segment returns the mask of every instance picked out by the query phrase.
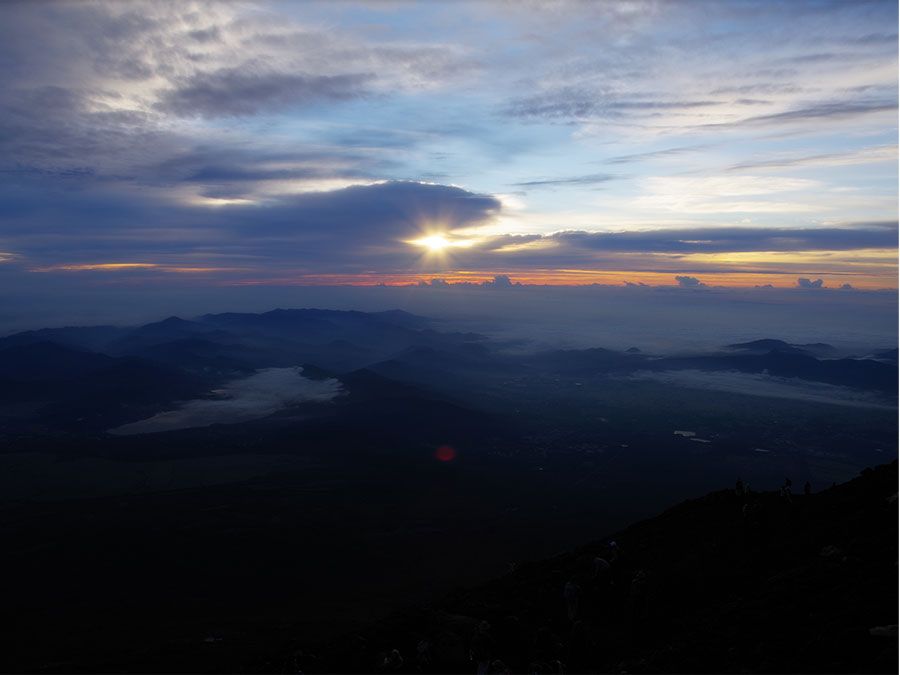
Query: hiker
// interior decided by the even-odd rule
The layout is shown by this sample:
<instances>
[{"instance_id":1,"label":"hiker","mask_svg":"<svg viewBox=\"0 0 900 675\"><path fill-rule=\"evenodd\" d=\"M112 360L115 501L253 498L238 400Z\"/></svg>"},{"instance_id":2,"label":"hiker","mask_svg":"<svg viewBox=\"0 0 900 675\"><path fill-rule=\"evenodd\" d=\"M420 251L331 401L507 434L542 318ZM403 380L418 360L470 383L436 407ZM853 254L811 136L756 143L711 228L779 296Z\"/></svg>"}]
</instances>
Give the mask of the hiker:
<instances>
[{"instance_id":1,"label":"hiker","mask_svg":"<svg viewBox=\"0 0 900 675\"><path fill-rule=\"evenodd\" d=\"M568 619L573 622L578 610L578 605L581 588L571 580L565 584L564 591L564 597L566 601Z\"/></svg>"},{"instance_id":2,"label":"hiker","mask_svg":"<svg viewBox=\"0 0 900 675\"><path fill-rule=\"evenodd\" d=\"M396 673L403 669L404 661L398 649L393 649L389 655L384 658L383 663L383 672L390 673Z\"/></svg>"},{"instance_id":3,"label":"hiker","mask_svg":"<svg viewBox=\"0 0 900 675\"><path fill-rule=\"evenodd\" d=\"M490 664L489 668L488 673L492 674L505 675L512 673L508 666L500 659L494 659Z\"/></svg>"},{"instance_id":4,"label":"hiker","mask_svg":"<svg viewBox=\"0 0 900 675\"><path fill-rule=\"evenodd\" d=\"M610 565L606 559L598 556L593 559L593 567L592 578L602 583L609 583Z\"/></svg>"},{"instance_id":5,"label":"hiker","mask_svg":"<svg viewBox=\"0 0 900 675\"><path fill-rule=\"evenodd\" d=\"M792 484L790 478L786 478L785 482L781 489L781 497L785 499L788 503L792 503L791 494L791 488Z\"/></svg>"},{"instance_id":6,"label":"hiker","mask_svg":"<svg viewBox=\"0 0 900 675\"><path fill-rule=\"evenodd\" d=\"M422 639L418 644L416 650L416 654L417 668L418 672L428 672L431 668L432 659L431 648L431 642L427 639Z\"/></svg>"},{"instance_id":7,"label":"hiker","mask_svg":"<svg viewBox=\"0 0 900 675\"><path fill-rule=\"evenodd\" d=\"M470 660L476 661L478 675L485 675L488 671L490 665L494 644L494 640L490 633L491 627L489 622L483 620L477 625L473 635L469 652Z\"/></svg>"},{"instance_id":8,"label":"hiker","mask_svg":"<svg viewBox=\"0 0 900 675\"><path fill-rule=\"evenodd\" d=\"M804 495L808 497L811 493L811 485L809 481L807 480L804 485Z\"/></svg>"},{"instance_id":9,"label":"hiker","mask_svg":"<svg viewBox=\"0 0 900 675\"><path fill-rule=\"evenodd\" d=\"M615 541L611 541L609 545L610 549L610 562L614 567L619 561L620 555L620 551Z\"/></svg>"},{"instance_id":10,"label":"hiker","mask_svg":"<svg viewBox=\"0 0 900 675\"><path fill-rule=\"evenodd\" d=\"M741 478L738 478L735 484L735 495L739 497L744 494L744 486Z\"/></svg>"},{"instance_id":11,"label":"hiker","mask_svg":"<svg viewBox=\"0 0 900 675\"><path fill-rule=\"evenodd\" d=\"M611 585L621 587L621 591L625 592L625 587L628 581L626 571L628 561L626 557L626 553L616 541L611 541L609 545L610 554L608 558L610 566Z\"/></svg>"},{"instance_id":12,"label":"hiker","mask_svg":"<svg viewBox=\"0 0 900 675\"><path fill-rule=\"evenodd\" d=\"M638 570L635 574L632 580L627 603L627 613L629 628L633 631L640 629L646 619L647 591L647 576L646 572L642 570Z\"/></svg>"}]
</instances>

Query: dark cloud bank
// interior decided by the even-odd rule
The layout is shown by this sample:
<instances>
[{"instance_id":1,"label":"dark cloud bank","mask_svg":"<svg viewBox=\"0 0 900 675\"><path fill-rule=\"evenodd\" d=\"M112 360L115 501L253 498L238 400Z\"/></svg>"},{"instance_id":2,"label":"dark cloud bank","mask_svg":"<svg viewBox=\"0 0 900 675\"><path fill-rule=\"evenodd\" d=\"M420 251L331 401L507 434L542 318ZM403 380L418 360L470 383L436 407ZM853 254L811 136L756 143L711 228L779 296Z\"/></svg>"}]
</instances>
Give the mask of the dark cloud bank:
<instances>
[{"instance_id":1,"label":"dark cloud bank","mask_svg":"<svg viewBox=\"0 0 900 675\"><path fill-rule=\"evenodd\" d=\"M219 208L164 203L146 195L118 191L89 176L92 189L54 190L53 185L69 179L42 175L33 186L23 177L20 185L1 189L6 250L24 257L35 267L105 262L157 262L147 256L212 253L256 256L266 260L267 268L340 273L368 270L389 273L413 270L419 252L406 241L427 234L454 231L490 222L503 211L499 198L453 186L407 181L391 181L266 199ZM780 251L895 249L897 245L897 222L875 222L811 228L734 227L718 228L669 228L627 232L562 231L544 235L498 235L481 238L469 247L453 250L453 264L457 269L554 268L614 261L616 255L652 253L675 254ZM229 183L253 176L254 168L209 164L202 155L186 159L176 171L189 183L201 178ZM84 224L74 231L70 224L74 217Z\"/></svg>"}]
</instances>

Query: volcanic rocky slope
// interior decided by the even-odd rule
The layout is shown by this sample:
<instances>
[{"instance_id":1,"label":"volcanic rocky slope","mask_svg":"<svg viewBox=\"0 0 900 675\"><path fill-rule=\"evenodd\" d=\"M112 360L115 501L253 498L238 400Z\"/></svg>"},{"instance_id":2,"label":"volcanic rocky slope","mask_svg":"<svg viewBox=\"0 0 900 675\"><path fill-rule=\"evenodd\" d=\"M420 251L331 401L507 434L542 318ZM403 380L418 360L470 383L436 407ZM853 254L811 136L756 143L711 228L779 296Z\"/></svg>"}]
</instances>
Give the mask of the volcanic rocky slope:
<instances>
[{"instance_id":1,"label":"volcanic rocky slope","mask_svg":"<svg viewBox=\"0 0 900 675\"><path fill-rule=\"evenodd\" d=\"M864 471L852 481L809 496L801 494L715 492L684 503L579 549L525 565L485 585L455 592L437 603L396 614L390 621L323 646L298 645L293 658L305 672L385 672L384 660L396 648L405 661L396 672L475 672L477 658L488 653L492 672L707 672L826 673L897 672L897 462ZM569 619L564 588L569 581L580 588L574 620ZM597 556L613 562L611 574L594 574ZM615 541L619 559L614 561L609 542Z\"/></svg>"}]
</instances>

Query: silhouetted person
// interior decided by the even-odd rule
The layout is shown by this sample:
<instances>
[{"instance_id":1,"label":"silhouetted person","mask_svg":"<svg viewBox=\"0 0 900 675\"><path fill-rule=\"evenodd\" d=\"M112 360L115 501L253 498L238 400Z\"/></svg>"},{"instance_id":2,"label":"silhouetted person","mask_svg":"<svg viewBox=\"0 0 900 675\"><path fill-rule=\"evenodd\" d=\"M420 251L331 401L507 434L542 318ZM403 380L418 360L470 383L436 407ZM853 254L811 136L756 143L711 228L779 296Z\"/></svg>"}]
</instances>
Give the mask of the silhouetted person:
<instances>
[{"instance_id":1,"label":"silhouetted person","mask_svg":"<svg viewBox=\"0 0 900 675\"><path fill-rule=\"evenodd\" d=\"M744 494L744 486L742 481L739 477L735 484L735 495L739 497Z\"/></svg>"},{"instance_id":2,"label":"silhouetted person","mask_svg":"<svg viewBox=\"0 0 900 675\"><path fill-rule=\"evenodd\" d=\"M304 655L302 649L295 649L288 658L288 662L284 670L285 673L290 673L303 674L302 663L304 659Z\"/></svg>"},{"instance_id":3,"label":"silhouetted person","mask_svg":"<svg viewBox=\"0 0 900 675\"><path fill-rule=\"evenodd\" d=\"M490 624L486 621L481 621L476 627L471 641L470 654L470 659L476 661L478 675L484 675L488 672L494 647L494 641L490 631Z\"/></svg>"},{"instance_id":4,"label":"silhouetted person","mask_svg":"<svg viewBox=\"0 0 900 675\"><path fill-rule=\"evenodd\" d=\"M494 659L490 664L489 668L488 673L492 674L506 675L512 673L510 669L503 661L499 659Z\"/></svg>"},{"instance_id":5,"label":"silhouetted person","mask_svg":"<svg viewBox=\"0 0 900 675\"><path fill-rule=\"evenodd\" d=\"M609 545L610 549L610 563L614 566L619 562L620 558L620 551L616 542L612 540Z\"/></svg>"},{"instance_id":6,"label":"silhouetted person","mask_svg":"<svg viewBox=\"0 0 900 675\"><path fill-rule=\"evenodd\" d=\"M641 629L646 619L647 601L647 574L642 570L638 570L633 577L630 588L627 604L627 615L629 626L632 632L637 631Z\"/></svg>"},{"instance_id":7,"label":"silhouetted person","mask_svg":"<svg viewBox=\"0 0 900 675\"><path fill-rule=\"evenodd\" d=\"M573 581L568 581L564 587L564 597L566 602L568 619L573 622L578 612L579 602L581 591L580 586Z\"/></svg>"},{"instance_id":8,"label":"silhouetted person","mask_svg":"<svg viewBox=\"0 0 900 675\"><path fill-rule=\"evenodd\" d=\"M609 562L600 556L593 558L592 574L592 578L596 580L600 583L609 583L610 566Z\"/></svg>"},{"instance_id":9,"label":"silhouetted person","mask_svg":"<svg viewBox=\"0 0 900 675\"><path fill-rule=\"evenodd\" d=\"M781 489L781 495L789 504L792 501L791 496L791 491L792 483L790 478L786 478L785 482Z\"/></svg>"},{"instance_id":10,"label":"silhouetted person","mask_svg":"<svg viewBox=\"0 0 900 675\"><path fill-rule=\"evenodd\" d=\"M804 485L804 495L808 497L811 493L811 485L809 481L807 480Z\"/></svg>"},{"instance_id":11,"label":"silhouetted person","mask_svg":"<svg viewBox=\"0 0 900 675\"><path fill-rule=\"evenodd\" d=\"M416 660L418 672L426 672L430 671L432 661L431 644L428 639L422 639L418 644L416 650Z\"/></svg>"},{"instance_id":12,"label":"silhouetted person","mask_svg":"<svg viewBox=\"0 0 900 675\"><path fill-rule=\"evenodd\" d=\"M620 588L622 593L627 592L627 586L628 580L626 570L627 566L626 553L617 542L613 541L609 545L609 557L607 558L610 564L610 569L612 585Z\"/></svg>"},{"instance_id":13,"label":"silhouetted person","mask_svg":"<svg viewBox=\"0 0 900 675\"><path fill-rule=\"evenodd\" d=\"M389 655L384 658L382 665L382 671L388 673L396 673L403 669L404 661L398 649L393 649Z\"/></svg>"}]
</instances>

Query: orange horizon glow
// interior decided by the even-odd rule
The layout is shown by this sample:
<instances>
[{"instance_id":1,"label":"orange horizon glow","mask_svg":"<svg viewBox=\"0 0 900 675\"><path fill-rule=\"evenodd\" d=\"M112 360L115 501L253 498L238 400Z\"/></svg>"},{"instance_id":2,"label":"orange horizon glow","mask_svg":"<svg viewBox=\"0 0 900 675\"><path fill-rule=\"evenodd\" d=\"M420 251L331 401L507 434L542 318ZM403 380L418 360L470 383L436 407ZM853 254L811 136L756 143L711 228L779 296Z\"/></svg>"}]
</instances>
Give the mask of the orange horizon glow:
<instances>
[{"instance_id":1,"label":"orange horizon glow","mask_svg":"<svg viewBox=\"0 0 900 675\"><path fill-rule=\"evenodd\" d=\"M416 286L423 282L428 283L436 279L452 284L463 283L479 284L492 281L498 275L508 275L513 284L549 286L587 286L595 284L615 286L622 286L627 282L652 286L678 286L674 276L692 276L707 286L747 288L769 284L776 288L796 288L798 278L823 279L825 288L835 289L845 283L850 283L855 290L898 290L897 280L893 279L893 285L882 276L821 274L800 272L793 274L772 274L745 272L735 273L722 272L708 273L657 273L622 271L562 270L535 270L525 274L512 270L489 271L455 271L437 274L406 273L306 274L258 279L247 279L224 281L220 285L237 286L293 285L298 286Z\"/></svg>"},{"instance_id":2,"label":"orange horizon glow","mask_svg":"<svg viewBox=\"0 0 900 675\"><path fill-rule=\"evenodd\" d=\"M155 268L160 266L154 263L94 263L92 264L68 265L63 265L40 268L34 268L29 271L36 272L61 271L80 271L103 270L118 270L148 268Z\"/></svg>"},{"instance_id":3,"label":"orange horizon glow","mask_svg":"<svg viewBox=\"0 0 900 675\"><path fill-rule=\"evenodd\" d=\"M761 271L663 272L618 270L536 269L525 271L513 269L484 270L455 270L433 273L411 272L382 273L374 271L355 273L292 273L261 276L266 272L250 267L221 267L183 266L175 264L137 262L133 263L101 263L62 265L40 268L31 268L31 272L64 272L97 271L107 272L145 270L152 274L109 279L108 283L147 282L179 275L190 275L213 285L223 286L405 286L427 284L436 279L451 284L466 283L477 284L493 281L496 275L508 275L513 283L542 286L583 286L596 284L622 287L627 283L652 286L678 286L675 276L690 276L711 287L748 288L770 284L777 288L795 288L798 278L823 279L825 288L835 289L846 283L859 290L898 290L897 276L862 272L843 274L822 272L768 273ZM238 273L239 278L222 278L223 273Z\"/></svg>"},{"instance_id":4,"label":"orange horizon glow","mask_svg":"<svg viewBox=\"0 0 900 675\"><path fill-rule=\"evenodd\" d=\"M193 274L198 273L223 272L247 272L252 270L247 267L193 267L171 265L155 263L91 263L93 264L63 265L30 269L31 272L76 271L114 271L134 269L151 269L155 271Z\"/></svg>"}]
</instances>

